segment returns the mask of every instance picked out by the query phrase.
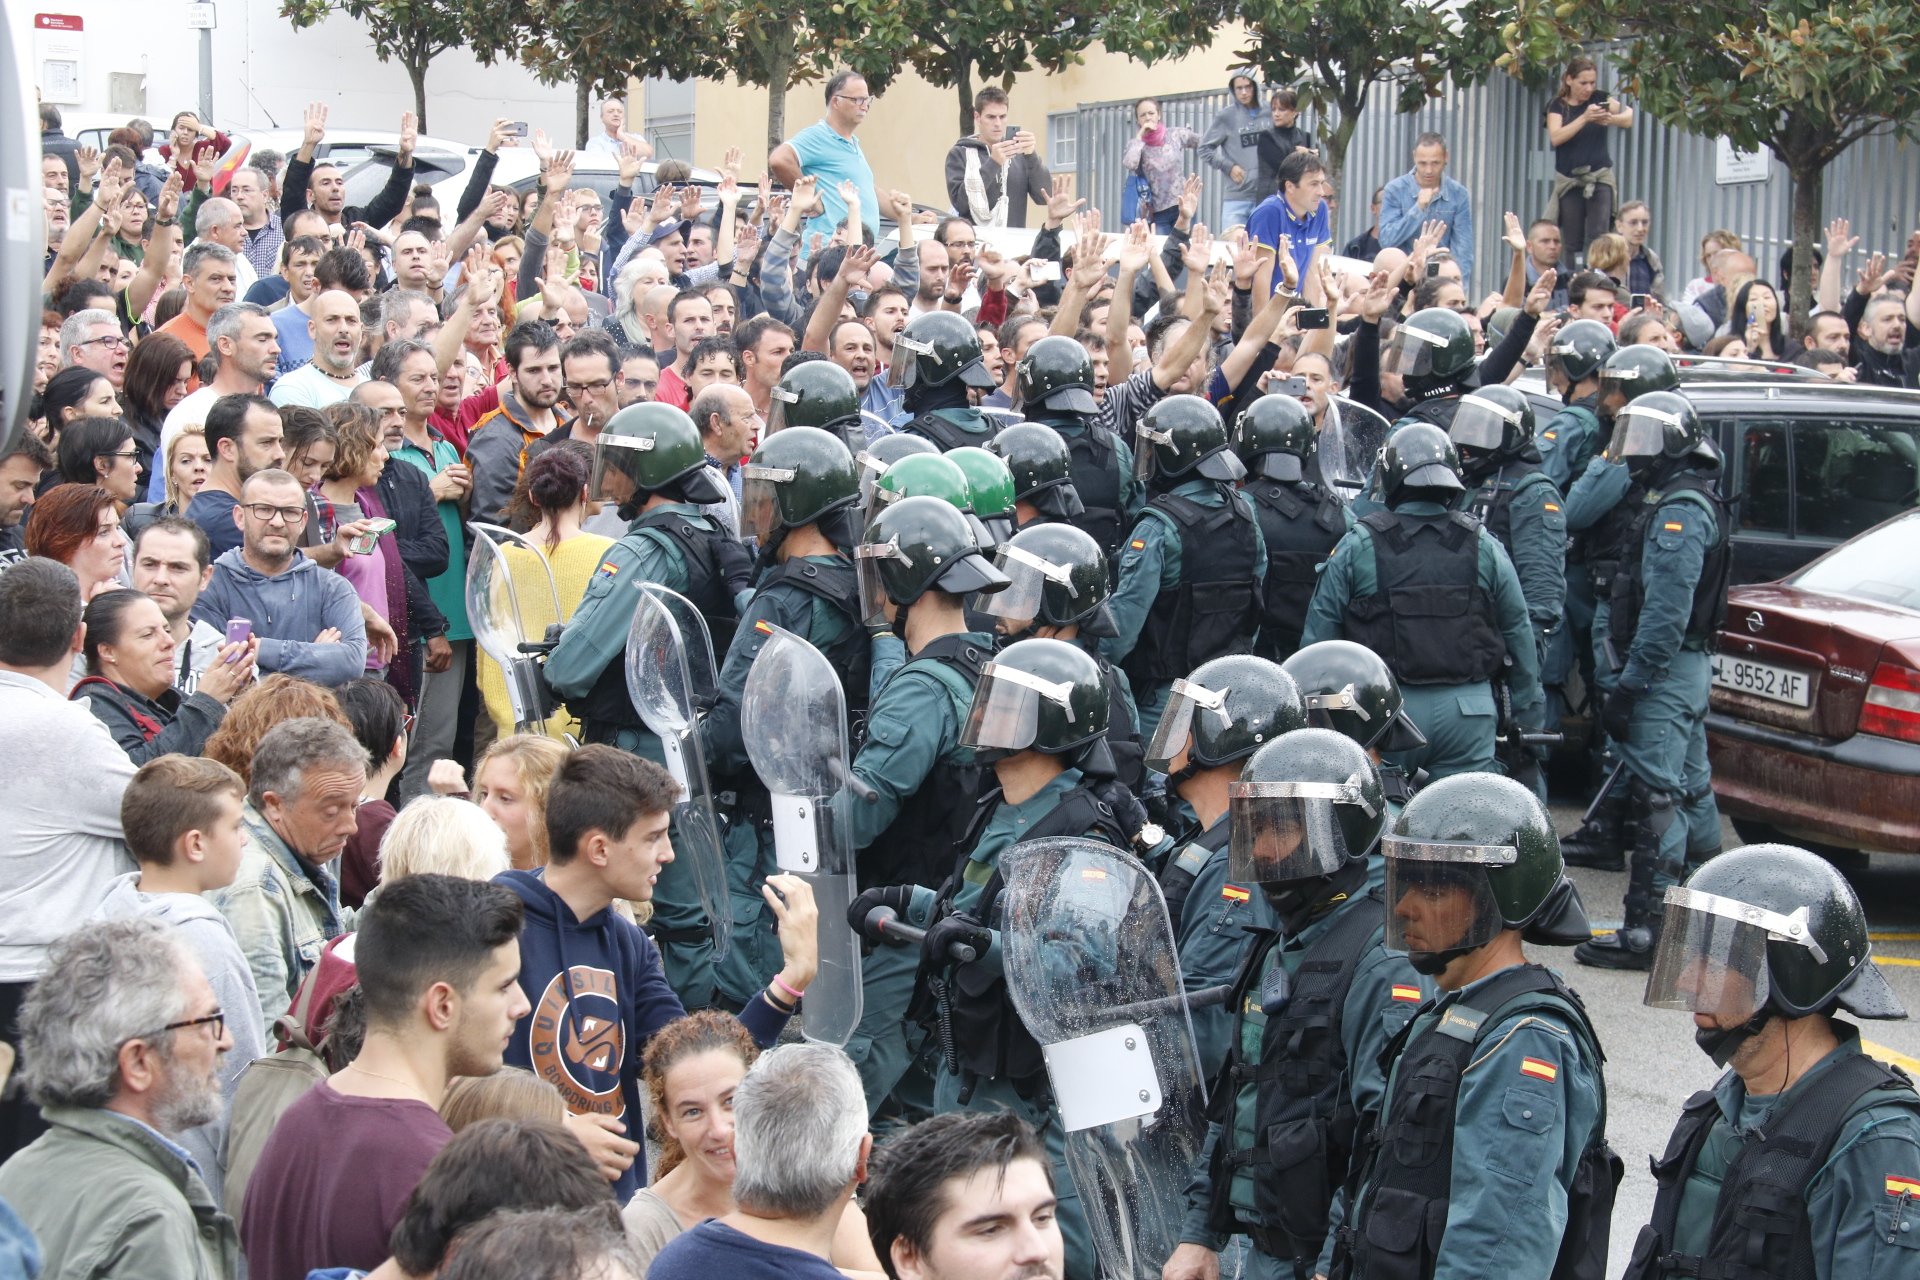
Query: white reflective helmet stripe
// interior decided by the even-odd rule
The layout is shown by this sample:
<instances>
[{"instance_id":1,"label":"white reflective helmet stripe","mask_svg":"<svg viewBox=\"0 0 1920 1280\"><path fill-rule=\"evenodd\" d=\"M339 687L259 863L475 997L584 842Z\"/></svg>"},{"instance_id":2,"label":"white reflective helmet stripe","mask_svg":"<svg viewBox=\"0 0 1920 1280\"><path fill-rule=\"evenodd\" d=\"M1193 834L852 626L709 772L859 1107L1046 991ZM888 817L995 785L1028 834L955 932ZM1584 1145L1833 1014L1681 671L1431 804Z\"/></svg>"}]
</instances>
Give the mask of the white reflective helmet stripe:
<instances>
[{"instance_id":1,"label":"white reflective helmet stripe","mask_svg":"<svg viewBox=\"0 0 1920 1280\"><path fill-rule=\"evenodd\" d=\"M1462 397L1460 401L1460 407L1471 405L1491 413L1510 424L1517 425L1521 419L1521 412L1505 407L1494 401L1470 394Z\"/></svg>"},{"instance_id":2,"label":"white reflective helmet stripe","mask_svg":"<svg viewBox=\"0 0 1920 1280\"><path fill-rule=\"evenodd\" d=\"M1223 710L1228 690L1214 691L1189 680L1176 678L1173 682L1171 691L1174 696L1183 697L1198 705L1217 712Z\"/></svg>"},{"instance_id":3,"label":"white reflective helmet stripe","mask_svg":"<svg viewBox=\"0 0 1920 1280\"><path fill-rule=\"evenodd\" d=\"M1074 686L1069 682L1051 682L1018 668L990 662L983 667L982 680L991 679L1008 683L1030 690L1065 708L1070 723L1075 719L1070 699Z\"/></svg>"},{"instance_id":4,"label":"white reflective helmet stripe","mask_svg":"<svg viewBox=\"0 0 1920 1280\"><path fill-rule=\"evenodd\" d=\"M1069 567L1056 564L1021 548L1008 544L1001 548L1003 566L1009 562L1021 564L1034 570L1050 580L1068 586L1071 593L1071 571Z\"/></svg>"}]
</instances>

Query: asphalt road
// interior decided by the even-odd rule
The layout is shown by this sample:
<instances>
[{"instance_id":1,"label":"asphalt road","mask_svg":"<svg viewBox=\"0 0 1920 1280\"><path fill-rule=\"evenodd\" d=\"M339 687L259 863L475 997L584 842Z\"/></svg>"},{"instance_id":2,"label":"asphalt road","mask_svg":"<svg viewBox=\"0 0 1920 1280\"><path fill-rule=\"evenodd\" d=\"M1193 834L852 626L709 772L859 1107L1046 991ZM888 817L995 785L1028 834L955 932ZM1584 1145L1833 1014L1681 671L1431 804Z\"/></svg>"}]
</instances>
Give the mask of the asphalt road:
<instances>
[{"instance_id":1,"label":"asphalt road","mask_svg":"<svg viewBox=\"0 0 1920 1280\"><path fill-rule=\"evenodd\" d=\"M1608 1138L1627 1164L1614 1215L1608 1274L1621 1275L1640 1226L1650 1217L1654 1188L1647 1161L1662 1151L1687 1097L1714 1082L1719 1072L1693 1042L1690 1015L1643 1006L1645 974L1597 970L1576 965L1569 950L1533 949L1533 957L1558 969L1583 998L1607 1056ZM1866 907L1876 961L1900 998L1920 1019L1920 856L1873 855L1866 870L1848 875ZM1868 1051L1920 1074L1920 1021L1861 1023ZM1610 929L1619 921L1626 874L1574 869L1573 874L1596 929ZM1580 815L1576 806L1555 804L1553 817L1563 834L1577 827ZM1723 848L1733 849L1741 843L1728 824L1723 824Z\"/></svg>"}]
</instances>

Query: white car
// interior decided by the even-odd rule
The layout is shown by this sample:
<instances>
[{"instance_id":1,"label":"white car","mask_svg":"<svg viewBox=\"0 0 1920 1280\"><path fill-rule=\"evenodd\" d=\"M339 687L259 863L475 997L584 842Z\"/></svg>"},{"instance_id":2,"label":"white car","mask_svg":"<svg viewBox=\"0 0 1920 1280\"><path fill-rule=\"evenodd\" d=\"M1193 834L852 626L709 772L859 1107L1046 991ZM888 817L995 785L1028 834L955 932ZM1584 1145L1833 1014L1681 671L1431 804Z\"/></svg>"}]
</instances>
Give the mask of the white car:
<instances>
[{"instance_id":1,"label":"white car","mask_svg":"<svg viewBox=\"0 0 1920 1280\"><path fill-rule=\"evenodd\" d=\"M416 182L428 183L442 208L444 221L451 223L481 150L477 146L452 155L419 149L415 156ZM511 188L521 198L534 189L539 175L539 161L530 147L513 147L500 150L491 179L493 185ZM596 191L604 206L619 184L617 159L597 152L575 152L573 187ZM391 150L384 155L366 160L347 172L347 202L352 205L363 205L379 192L391 174ZM695 168L690 181L707 189L717 185L722 175L716 170ZM651 160L642 166L643 176L651 177L657 166ZM704 202L711 207L716 198L709 195Z\"/></svg>"}]
</instances>

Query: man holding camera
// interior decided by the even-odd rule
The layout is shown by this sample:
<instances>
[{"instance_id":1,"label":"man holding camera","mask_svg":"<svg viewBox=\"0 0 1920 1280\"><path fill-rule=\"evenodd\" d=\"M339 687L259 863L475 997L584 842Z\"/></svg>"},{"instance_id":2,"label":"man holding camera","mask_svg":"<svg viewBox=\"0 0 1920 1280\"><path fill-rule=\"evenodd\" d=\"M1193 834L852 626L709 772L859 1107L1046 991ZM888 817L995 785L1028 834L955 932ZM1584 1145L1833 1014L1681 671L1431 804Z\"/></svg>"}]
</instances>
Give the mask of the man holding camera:
<instances>
[{"instance_id":1,"label":"man holding camera","mask_svg":"<svg viewBox=\"0 0 1920 1280\"><path fill-rule=\"evenodd\" d=\"M1026 129L1009 130L1010 106L1006 91L990 85L976 93L974 104L975 133L958 140L949 150L945 163L946 186L953 212L977 227L1025 227L1028 201L1047 206L1051 192L1052 176L1040 157L1038 137Z\"/></svg>"}]
</instances>

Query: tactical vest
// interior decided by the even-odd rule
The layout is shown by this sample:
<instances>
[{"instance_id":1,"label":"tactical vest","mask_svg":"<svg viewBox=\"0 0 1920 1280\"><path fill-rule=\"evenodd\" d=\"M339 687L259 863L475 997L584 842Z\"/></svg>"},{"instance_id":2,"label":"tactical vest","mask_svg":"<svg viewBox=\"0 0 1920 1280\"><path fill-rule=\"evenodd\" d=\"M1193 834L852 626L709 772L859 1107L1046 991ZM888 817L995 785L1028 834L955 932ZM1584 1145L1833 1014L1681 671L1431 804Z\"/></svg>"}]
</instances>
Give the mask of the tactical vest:
<instances>
[{"instance_id":1,"label":"tactical vest","mask_svg":"<svg viewBox=\"0 0 1920 1280\"><path fill-rule=\"evenodd\" d=\"M1463 392L1459 386L1451 386L1445 393L1415 403L1391 426L1390 435L1408 423L1417 422L1430 424L1450 433L1451 424L1458 410Z\"/></svg>"},{"instance_id":2,"label":"tactical vest","mask_svg":"<svg viewBox=\"0 0 1920 1280\"><path fill-rule=\"evenodd\" d=\"M1128 704L1119 669L1093 651L1107 690L1109 699L1109 726L1105 738L1115 765L1115 775L1124 787L1138 795L1146 781L1145 745Z\"/></svg>"},{"instance_id":3,"label":"tactical vest","mask_svg":"<svg viewBox=\"0 0 1920 1280\"><path fill-rule=\"evenodd\" d=\"M1355 1198L1359 1214L1337 1233L1333 1280L1362 1275L1367 1280L1428 1280L1434 1273L1448 1214L1457 1101L1463 1071L1475 1056L1482 1035L1513 1013L1538 1010L1566 1023L1597 1065L1605 1061L1579 999L1552 971L1531 963L1503 971L1475 993L1472 1007L1457 999L1440 1003L1437 1018L1417 1038L1412 1034L1419 1021L1410 1022L1389 1044L1380 1058L1394 1075L1394 1088L1360 1144L1373 1157ZM1604 1108L1583 1150L1568 1195L1567 1218L1554 1268L1545 1280L1604 1280L1612 1202L1624 1166L1606 1143Z\"/></svg>"},{"instance_id":4,"label":"tactical vest","mask_svg":"<svg viewBox=\"0 0 1920 1280\"><path fill-rule=\"evenodd\" d=\"M1639 515L1639 506L1646 493L1644 486L1635 481L1616 505L1586 530L1579 540L1596 598L1604 598L1611 592L1613 581L1626 564L1638 558L1639 545L1635 538Z\"/></svg>"},{"instance_id":5,"label":"tactical vest","mask_svg":"<svg viewBox=\"0 0 1920 1280\"><path fill-rule=\"evenodd\" d=\"M1262 592L1256 575L1263 567L1255 533L1258 527L1250 505L1235 491L1222 487L1223 505L1213 508L1173 494L1158 494L1150 504L1172 520L1181 542L1181 582L1172 593L1162 591L1155 599L1133 650L1121 664L1135 685L1162 684L1185 676L1203 663L1225 654L1250 652L1262 612Z\"/></svg>"},{"instance_id":6,"label":"tactical vest","mask_svg":"<svg viewBox=\"0 0 1920 1280\"><path fill-rule=\"evenodd\" d=\"M934 442L942 453L961 447L985 445L995 434L994 425L982 416L976 415L986 428L981 431L967 431L946 418L940 417L936 411L928 411L917 416L899 429L904 432L920 436Z\"/></svg>"},{"instance_id":7,"label":"tactical vest","mask_svg":"<svg viewBox=\"0 0 1920 1280\"><path fill-rule=\"evenodd\" d=\"M1611 580L1608 632L1618 656L1624 660L1635 633L1644 602L1645 538L1662 505L1679 496L1710 514L1715 522L1715 538L1707 549L1687 619L1685 640L1699 647L1709 644L1726 619L1728 585L1731 568L1731 543L1728 534L1727 509L1715 493L1712 478L1684 471L1662 490L1648 493L1636 515L1632 535L1633 553Z\"/></svg>"},{"instance_id":8,"label":"tactical vest","mask_svg":"<svg viewBox=\"0 0 1920 1280\"><path fill-rule=\"evenodd\" d=\"M1318 580L1318 571L1346 531L1344 505L1336 496L1311 486L1258 478L1241 489L1251 502L1265 539L1268 563L1263 589L1263 608L1256 654L1277 661L1286 659L1299 648L1307 611Z\"/></svg>"},{"instance_id":9,"label":"tactical vest","mask_svg":"<svg viewBox=\"0 0 1920 1280\"><path fill-rule=\"evenodd\" d=\"M1024 1097L1033 1097L1045 1083L1044 1062L1040 1046L1022 1022L1011 1000L1004 977L977 963L955 966L949 983L951 1044L942 1042L939 1049L962 1076L1009 1080ZM1064 795L1057 806L1029 827L1021 842L1057 837L1079 837L1092 833L1121 849L1129 847L1129 838L1112 808L1099 799L1088 782L1083 782ZM997 918L1004 881L997 867L985 885L975 915L984 925L1001 927ZM970 838L942 889L935 919L946 913L962 882L973 842ZM978 832L1000 803L998 792L990 793L978 807L969 836Z\"/></svg>"},{"instance_id":10,"label":"tactical vest","mask_svg":"<svg viewBox=\"0 0 1920 1280\"><path fill-rule=\"evenodd\" d=\"M709 517L696 520L683 513L659 509L639 516L629 530L658 529L669 535L681 553L687 573L686 587L679 592L699 610L708 628L714 653L723 656L730 648L738 620L734 602L735 594L751 584L752 559L745 546Z\"/></svg>"},{"instance_id":11,"label":"tactical vest","mask_svg":"<svg viewBox=\"0 0 1920 1280\"><path fill-rule=\"evenodd\" d=\"M1558 490L1538 462L1512 461L1502 465L1470 496L1468 510L1482 520L1484 526L1512 556L1512 506L1519 496L1531 488L1544 484L1551 489L1546 500L1558 505Z\"/></svg>"},{"instance_id":12,"label":"tactical vest","mask_svg":"<svg viewBox=\"0 0 1920 1280\"><path fill-rule=\"evenodd\" d=\"M1809 1181L1825 1165L1850 1112L1870 1091L1885 1090L1910 1106L1920 1106L1907 1079L1863 1053L1844 1058L1822 1074L1818 1087L1805 1090L1784 1113L1776 1111L1764 1130L1752 1129L1731 1163L1715 1203L1709 1243L1703 1256L1669 1252L1687 1183L1721 1113L1711 1090L1690 1097L1663 1157L1652 1165L1658 1187L1651 1222L1642 1228L1622 1280L1655 1280L1678 1273L1706 1280L1813 1280L1816 1273L1806 1196Z\"/></svg>"},{"instance_id":13,"label":"tactical vest","mask_svg":"<svg viewBox=\"0 0 1920 1280\"><path fill-rule=\"evenodd\" d=\"M1501 671L1506 653L1504 638L1495 621L1493 603L1479 583L1479 520L1461 511L1425 517L1378 510L1360 520L1371 531L1378 587L1375 594L1352 598L1346 607L1344 637L1373 649L1403 684L1457 685L1488 681Z\"/></svg>"},{"instance_id":14,"label":"tactical vest","mask_svg":"<svg viewBox=\"0 0 1920 1280\"><path fill-rule=\"evenodd\" d=\"M1116 437L1110 430L1088 422L1083 429L1071 435L1063 435L1070 454L1069 476L1084 509L1083 514L1070 521L1072 525L1094 538L1108 558L1110 566L1116 564L1126 530L1124 526L1123 480L1117 461Z\"/></svg>"},{"instance_id":15,"label":"tactical vest","mask_svg":"<svg viewBox=\"0 0 1920 1280\"><path fill-rule=\"evenodd\" d=\"M845 618L849 628L841 638L826 646L809 637L838 673L850 715L865 710L869 701L871 642L864 620L854 565L840 557L829 563L796 557L781 561L761 582L760 591L785 584L827 603Z\"/></svg>"},{"instance_id":16,"label":"tactical vest","mask_svg":"<svg viewBox=\"0 0 1920 1280\"><path fill-rule=\"evenodd\" d=\"M955 858L970 848L964 841L990 774L978 765L954 765L944 758L936 762L918 789L902 803L892 825L857 856L858 881L862 887L910 884L930 886L940 884L953 867ZM921 670L937 680L959 708L968 706L993 650L954 633L929 642L895 674Z\"/></svg>"},{"instance_id":17,"label":"tactical vest","mask_svg":"<svg viewBox=\"0 0 1920 1280\"><path fill-rule=\"evenodd\" d=\"M1213 826L1195 835L1184 850L1169 860L1161 876L1161 884L1165 902L1176 940L1181 936L1184 909L1201 870L1212 855L1226 849L1230 836L1231 822L1218 820ZM1189 867L1188 852L1198 850L1204 855L1193 858Z\"/></svg>"}]
</instances>

